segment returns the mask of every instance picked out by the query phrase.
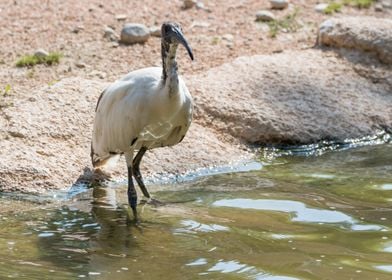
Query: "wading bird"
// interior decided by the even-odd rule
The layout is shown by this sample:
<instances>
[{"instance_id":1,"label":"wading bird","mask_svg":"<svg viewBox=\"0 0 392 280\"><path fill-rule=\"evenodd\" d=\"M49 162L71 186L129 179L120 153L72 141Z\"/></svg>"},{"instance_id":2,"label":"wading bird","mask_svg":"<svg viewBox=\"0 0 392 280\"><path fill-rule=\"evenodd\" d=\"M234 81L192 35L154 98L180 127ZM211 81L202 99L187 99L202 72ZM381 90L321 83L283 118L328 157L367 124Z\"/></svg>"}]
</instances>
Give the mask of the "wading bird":
<instances>
[{"instance_id":1,"label":"wading bird","mask_svg":"<svg viewBox=\"0 0 392 280\"><path fill-rule=\"evenodd\" d=\"M132 177L135 178L144 196L151 201L151 197L144 183L139 167L142 158L146 151L150 149L174 145L182 141L190 125L192 119L193 103L192 98L182 78L177 73L176 53L179 43L185 47L191 59L193 60L193 53L178 24L169 22L163 24L161 30L161 45L162 67L155 67L145 68L130 72L126 76L107 87L98 98L94 123L91 147L91 156L93 167L98 168L104 165L112 157L119 154L125 155L128 172L128 201L136 220L138 219L137 212L137 196Z\"/></svg>"}]
</instances>

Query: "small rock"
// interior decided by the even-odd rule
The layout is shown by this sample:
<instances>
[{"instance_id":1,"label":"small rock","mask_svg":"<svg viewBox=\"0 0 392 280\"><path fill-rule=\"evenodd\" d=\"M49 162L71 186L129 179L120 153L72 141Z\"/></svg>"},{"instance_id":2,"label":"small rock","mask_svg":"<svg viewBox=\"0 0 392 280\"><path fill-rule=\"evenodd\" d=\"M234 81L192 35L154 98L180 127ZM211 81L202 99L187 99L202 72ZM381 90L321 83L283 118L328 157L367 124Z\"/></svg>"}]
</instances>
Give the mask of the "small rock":
<instances>
[{"instance_id":1,"label":"small rock","mask_svg":"<svg viewBox=\"0 0 392 280\"><path fill-rule=\"evenodd\" d=\"M127 15L125 14L119 14L115 16L116 20L121 21L125 21L127 19Z\"/></svg>"},{"instance_id":2,"label":"small rock","mask_svg":"<svg viewBox=\"0 0 392 280\"><path fill-rule=\"evenodd\" d=\"M85 68L86 66L86 64L82 62L76 62L75 65L76 67L81 68Z\"/></svg>"},{"instance_id":3,"label":"small rock","mask_svg":"<svg viewBox=\"0 0 392 280\"><path fill-rule=\"evenodd\" d=\"M256 21L271 21L275 20L275 15L271 12L265 10L261 10L256 13Z\"/></svg>"},{"instance_id":4,"label":"small rock","mask_svg":"<svg viewBox=\"0 0 392 280\"><path fill-rule=\"evenodd\" d=\"M49 54L46 50L42 49L37 49L34 54L34 56L42 58L45 57L47 57Z\"/></svg>"},{"instance_id":5,"label":"small rock","mask_svg":"<svg viewBox=\"0 0 392 280\"><path fill-rule=\"evenodd\" d=\"M150 36L150 32L148 28L145 25L136 23L127 23L129 24L125 24L121 32L121 43L127 44L144 43L148 40Z\"/></svg>"},{"instance_id":6,"label":"small rock","mask_svg":"<svg viewBox=\"0 0 392 280\"><path fill-rule=\"evenodd\" d=\"M116 41L118 40L118 36L113 29L107 26L105 26L104 30L104 34L103 36L111 41Z\"/></svg>"},{"instance_id":7,"label":"small rock","mask_svg":"<svg viewBox=\"0 0 392 280\"><path fill-rule=\"evenodd\" d=\"M8 132L10 136L17 138L26 138L26 135L19 131L15 131L9 130Z\"/></svg>"},{"instance_id":8,"label":"small rock","mask_svg":"<svg viewBox=\"0 0 392 280\"><path fill-rule=\"evenodd\" d=\"M72 32L76 34L83 30L84 30L84 26L80 25L75 27L72 29Z\"/></svg>"},{"instance_id":9,"label":"small rock","mask_svg":"<svg viewBox=\"0 0 392 280\"><path fill-rule=\"evenodd\" d=\"M196 3L196 8L199 9L204 10L208 10L205 6L203 2L199 1Z\"/></svg>"},{"instance_id":10,"label":"small rock","mask_svg":"<svg viewBox=\"0 0 392 280\"><path fill-rule=\"evenodd\" d=\"M151 28L150 26L149 32L150 30L150 35L156 37L161 37L161 28L158 26L152 26Z\"/></svg>"},{"instance_id":11,"label":"small rock","mask_svg":"<svg viewBox=\"0 0 392 280\"><path fill-rule=\"evenodd\" d=\"M234 36L231 34L224 34L222 37L222 39L226 41L231 42L234 40Z\"/></svg>"},{"instance_id":12,"label":"small rock","mask_svg":"<svg viewBox=\"0 0 392 280\"><path fill-rule=\"evenodd\" d=\"M320 13L324 13L326 9L329 5L330 4L324 3L319 3L321 4L317 4L314 9L316 9L314 10Z\"/></svg>"},{"instance_id":13,"label":"small rock","mask_svg":"<svg viewBox=\"0 0 392 280\"><path fill-rule=\"evenodd\" d=\"M376 3L374 7L375 11L380 12L384 11L383 10L383 5L379 3Z\"/></svg>"},{"instance_id":14,"label":"small rock","mask_svg":"<svg viewBox=\"0 0 392 280\"><path fill-rule=\"evenodd\" d=\"M105 79L106 77L106 73L95 70L90 73L89 74L90 77L95 77L95 76L100 78L101 79Z\"/></svg>"},{"instance_id":15,"label":"small rock","mask_svg":"<svg viewBox=\"0 0 392 280\"><path fill-rule=\"evenodd\" d=\"M270 0L271 8L274 9L284 9L288 7L289 1L287 0Z\"/></svg>"},{"instance_id":16,"label":"small rock","mask_svg":"<svg viewBox=\"0 0 392 280\"><path fill-rule=\"evenodd\" d=\"M194 0L183 0L183 3L182 8L185 9L189 9L194 7L196 3L196 1Z\"/></svg>"},{"instance_id":17,"label":"small rock","mask_svg":"<svg viewBox=\"0 0 392 280\"><path fill-rule=\"evenodd\" d=\"M112 48L116 48L120 45L119 44L116 40L115 42L112 42L111 45Z\"/></svg>"},{"instance_id":18,"label":"small rock","mask_svg":"<svg viewBox=\"0 0 392 280\"><path fill-rule=\"evenodd\" d=\"M392 1L388 0L384 0L383 2L382 0L382 4L383 8L390 9L392 9Z\"/></svg>"},{"instance_id":19,"label":"small rock","mask_svg":"<svg viewBox=\"0 0 392 280\"><path fill-rule=\"evenodd\" d=\"M191 29L196 27L197 28L206 28L210 26L211 25L207 22L203 21L193 21L190 27Z\"/></svg>"}]
</instances>

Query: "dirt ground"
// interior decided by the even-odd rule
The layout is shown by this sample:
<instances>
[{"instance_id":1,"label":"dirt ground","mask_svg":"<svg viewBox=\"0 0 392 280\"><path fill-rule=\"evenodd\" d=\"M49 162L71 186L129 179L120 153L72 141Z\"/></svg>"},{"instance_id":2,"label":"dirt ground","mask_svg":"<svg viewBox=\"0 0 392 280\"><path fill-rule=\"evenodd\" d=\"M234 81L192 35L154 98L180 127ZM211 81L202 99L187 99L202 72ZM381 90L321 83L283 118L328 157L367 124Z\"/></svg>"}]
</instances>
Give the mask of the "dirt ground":
<instances>
[{"instance_id":1,"label":"dirt ground","mask_svg":"<svg viewBox=\"0 0 392 280\"><path fill-rule=\"evenodd\" d=\"M15 0L0 2L0 89L4 89L7 84L11 86L10 94L16 98L29 95L32 90L47 84L52 84L66 77L76 77L112 81L132 70L161 63L160 52L160 38L152 37L143 45L117 45L103 37L105 26L110 26L119 34L124 23L129 22L142 23L149 27L158 26L163 22L169 20L179 22L194 51L196 61L190 62L183 49L180 49L179 60L180 71L194 74L228 62L239 56L258 54L269 54L286 50L302 49L312 47L315 43L318 25L329 16L316 12L314 8L318 1L312 0L292 0L288 9L271 11L280 19L298 9L297 20L301 26L297 32L280 32L276 38L270 38L268 25L254 21L256 12L263 9L270 10L270 4L268 0L254 1L221 0L217 1L203 1L205 9L192 8L186 10L182 9L182 1L131 1L119 0L113 1L91 0L82 1L72 0L63 1L57 0ZM60 51L64 56L59 65L49 67L41 65L30 68L16 68L15 63L22 55L34 53L39 47L49 51ZM385 9L381 12L376 12L374 8L362 9L344 7L342 11L333 16L366 15L390 18L392 14L391 9ZM120 15L127 15L125 20L115 19Z\"/></svg>"}]
</instances>

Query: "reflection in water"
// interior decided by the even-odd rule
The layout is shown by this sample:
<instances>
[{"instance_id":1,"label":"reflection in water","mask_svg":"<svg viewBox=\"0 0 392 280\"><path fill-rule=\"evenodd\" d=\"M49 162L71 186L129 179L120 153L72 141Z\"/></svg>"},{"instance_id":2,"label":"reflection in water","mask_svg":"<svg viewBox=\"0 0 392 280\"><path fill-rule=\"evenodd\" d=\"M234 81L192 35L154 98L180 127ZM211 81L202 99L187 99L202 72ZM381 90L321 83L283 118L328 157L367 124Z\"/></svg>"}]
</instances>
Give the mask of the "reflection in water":
<instances>
[{"instance_id":1,"label":"reflection in water","mask_svg":"<svg viewBox=\"0 0 392 280\"><path fill-rule=\"evenodd\" d=\"M263 210L284 212L289 213L294 213L293 221L305 222L322 223L346 223L351 224L354 222L351 217L343 213L337 211L316 209L307 207L304 203L299 202L295 201L279 200L267 199L259 199L255 200L251 199L223 199L225 200L220 200L213 203L214 206L235 207L235 208L248 209Z\"/></svg>"},{"instance_id":2,"label":"reflection in water","mask_svg":"<svg viewBox=\"0 0 392 280\"><path fill-rule=\"evenodd\" d=\"M276 275L272 275L268 273L262 272L255 267L246 265L234 260L230 261L219 260L215 265L208 270L208 272L219 272L225 274L232 273L237 275L239 274L243 274L247 276L247 278L261 280L298 280L298 278ZM207 272L202 274L208 274Z\"/></svg>"},{"instance_id":3,"label":"reflection in water","mask_svg":"<svg viewBox=\"0 0 392 280\"><path fill-rule=\"evenodd\" d=\"M383 186L382 184L380 188L383 190L392 190L392 184L383 184Z\"/></svg>"},{"instance_id":4,"label":"reflection in water","mask_svg":"<svg viewBox=\"0 0 392 280\"><path fill-rule=\"evenodd\" d=\"M228 231L229 229L228 227L219 225L217 224L211 224L211 225L199 223L195 221L191 220L184 220L180 223L184 226L184 228L180 228L175 230L175 232L180 233L205 232L209 232L224 231Z\"/></svg>"},{"instance_id":5,"label":"reflection in water","mask_svg":"<svg viewBox=\"0 0 392 280\"><path fill-rule=\"evenodd\" d=\"M269 211L276 211L288 213L294 213L294 216L290 219L293 221L300 222L319 223L342 224L342 226L351 225L350 229L354 231L370 231L374 230L377 231L383 229L383 227L376 225L367 225L359 224L350 216L338 211L318 209L308 207L302 202L284 200L264 199L224 199L213 202L213 206L222 207L231 207L243 209L249 209Z\"/></svg>"},{"instance_id":6,"label":"reflection in water","mask_svg":"<svg viewBox=\"0 0 392 280\"><path fill-rule=\"evenodd\" d=\"M197 259L191 262L186 264L188 266L198 266L207 264L207 260L204 258L200 258L198 259Z\"/></svg>"},{"instance_id":7,"label":"reflection in water","mask_svg":"<svg viewBox=\"0 0 392 280\"><path fill-rule=\"evenodd\" d=\"M392 273L392 265L379 265L375 266L375 268L380 270Z\"/></svg>"}]
</instances>

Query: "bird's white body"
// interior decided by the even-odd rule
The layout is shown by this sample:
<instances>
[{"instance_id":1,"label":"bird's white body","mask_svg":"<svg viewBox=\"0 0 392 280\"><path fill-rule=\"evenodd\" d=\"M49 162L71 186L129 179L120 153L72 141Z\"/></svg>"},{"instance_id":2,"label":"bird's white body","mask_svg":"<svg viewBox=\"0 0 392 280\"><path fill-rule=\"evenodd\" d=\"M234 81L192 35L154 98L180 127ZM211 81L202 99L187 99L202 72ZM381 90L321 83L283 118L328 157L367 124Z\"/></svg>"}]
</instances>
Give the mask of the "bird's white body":
<instances>
[{"instance_id":1,"label":"bird's white body","mask_svg":"<svg viewBox=\"0 0 392 280\"><path fill-rule=\"evenodd\" d=\"M99 166L105 163L112 155L124 153L132 159L133 152L143 147L149 149L166 146L171 146L180 142L185 135L191 123L193 107L192 98L182 78L176 75L174 82L170 77L164 82L162 78L162 67L151 67L130 72L126 76L110 85L102 94L97 105L92 138L92 158L95 166Z\"/></svg>"}]
</instances>

